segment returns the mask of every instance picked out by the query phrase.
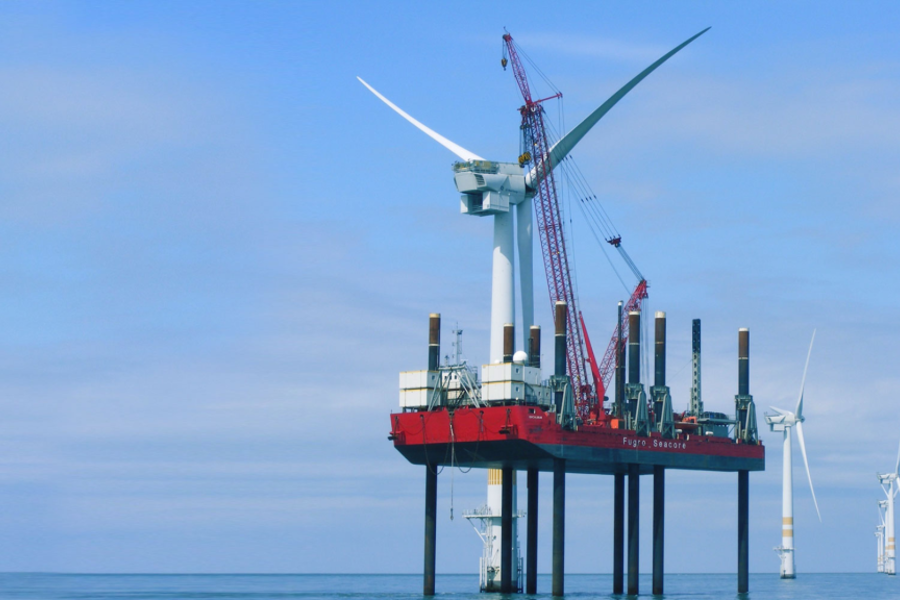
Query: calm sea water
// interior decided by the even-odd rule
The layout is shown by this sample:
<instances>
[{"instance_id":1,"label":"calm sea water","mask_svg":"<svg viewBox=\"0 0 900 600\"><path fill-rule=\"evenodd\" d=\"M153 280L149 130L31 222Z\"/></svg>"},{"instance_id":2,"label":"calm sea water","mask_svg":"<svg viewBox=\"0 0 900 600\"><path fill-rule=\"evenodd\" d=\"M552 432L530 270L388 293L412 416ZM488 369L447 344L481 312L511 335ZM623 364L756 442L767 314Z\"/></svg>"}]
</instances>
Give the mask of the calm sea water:
<instances>
[{"instance_id":1,"label":"calm sea water","mask_svg":"<svg viewBox=\"0 0 900 600\"><path fill-rule=\"evenodd\" d=\"M228 600L337 599L404 599L421 598L421 575L72 575L50 574L0 574L0 599L9 600L180 600L207 599ZM774 574L757 574L750 577L750 593L742 598L762 599L847 599L900 598L900 578L874 574L805 574L793 581L782 581ZM736 598L736 575L672 575L666 575L666 600L688 599L692 600ZM437 578L438 599L447 600L466 599L477 600L500 599L500 594L477 594L477 577L470 575L444 575ZM582 599L599 598L623 598L610 595L611 575L574 575L566 577L567 597ZM541 576L538 590L549 592L550 576ZM641 578L641 589L650 592L650 575ZM508 598L552 598L546 592L535 596L514 595Z\"/></svg>"}]
</instances>

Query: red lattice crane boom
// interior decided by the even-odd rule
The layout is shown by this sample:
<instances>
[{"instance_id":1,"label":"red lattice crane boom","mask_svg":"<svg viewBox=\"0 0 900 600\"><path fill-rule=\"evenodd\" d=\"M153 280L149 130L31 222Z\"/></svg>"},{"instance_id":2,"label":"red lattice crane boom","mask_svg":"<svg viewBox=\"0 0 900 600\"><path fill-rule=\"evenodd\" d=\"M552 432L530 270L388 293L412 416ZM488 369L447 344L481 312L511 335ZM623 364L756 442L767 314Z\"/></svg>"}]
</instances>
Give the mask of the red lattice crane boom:
<instances>
[{"instance_id":1,"label":"red lattice crane boom","mask_svg":"<svg viewBox=\"0 0 900 600\"><path fill-rule=\"evenodd\" d=\"M525 103L520 109L523 133L526 141L520 162L524 165L529 159L534 160L533 203L552 308L556 301L564 301L568 304L567 331L567 372L572 382L577 412L583 420L588 416L591 406L597 399L588 376L588 369L585 359L583 336L567 253L562 220L553 173L553 165L550 160L542 102L560 97L561 93L535 101L532 97L528 79L510 34L506 33L503 38L510 65Z\"/></svg>"},{"instance_id":2,"label":"red lattice crane boom","mask_svg":"<svg viewBox=\"0 0 900 600\"><path fill-rule=\"evenodd\" d=\"M611 339L598 368L600 379L597 383L597 393L599 398L603 398L614 373L616 364L616 351L618 336L618 328L621 327L623 344L627 343L629 332L629 326L628 313L632 311L641 311L642 301L648 297L646 280L641 279L624 307L622 321L614 331Z\"/></svg>"}]
</instances>

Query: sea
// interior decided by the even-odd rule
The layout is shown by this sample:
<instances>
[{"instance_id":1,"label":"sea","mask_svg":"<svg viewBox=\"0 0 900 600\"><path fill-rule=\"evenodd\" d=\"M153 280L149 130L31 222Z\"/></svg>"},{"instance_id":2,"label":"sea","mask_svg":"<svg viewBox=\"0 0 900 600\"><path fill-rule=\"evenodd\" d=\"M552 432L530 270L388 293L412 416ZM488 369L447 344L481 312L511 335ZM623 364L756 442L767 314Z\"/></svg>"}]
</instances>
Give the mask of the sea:
<instances>
[{"instance_id":1,"label":"sea","mask_svg":"<svg viewBox=\"0 0 900 600\"><path fill-rule=\"evenodd\" d=\"M343 574L301 575L165 575L137 574L133 575L10 573L0 575L0 600L278 600L295 599L312 600L413 599L422 598L422 575L347 575ZM796 580L780 580L776 574L750 574L750 593L742 595L736 594L736 574L667 574L665 580L665 600L738 599L900 599L900 578L873 574L800 574ZM438 575L436 579L437 598L441 600L469 599L474 600L541 598L550 599L550 575L539 576L537 595L479 594L477 575ZM566 576L566 597L581 600L597 598L630 598L610 594L612 579L610 575L587 575L571 574ZM650 596L651 580L649 574L640 578L641 596Z\"/></svg>"}]
</instances>

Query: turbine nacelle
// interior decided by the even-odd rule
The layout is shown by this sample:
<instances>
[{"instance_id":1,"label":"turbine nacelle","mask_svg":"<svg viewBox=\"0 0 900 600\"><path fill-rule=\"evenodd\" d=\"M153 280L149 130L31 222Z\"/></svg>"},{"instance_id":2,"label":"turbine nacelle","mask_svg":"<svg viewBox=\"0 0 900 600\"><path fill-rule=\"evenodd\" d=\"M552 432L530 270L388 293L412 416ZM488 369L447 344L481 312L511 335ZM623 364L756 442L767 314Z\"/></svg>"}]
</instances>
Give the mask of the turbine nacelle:
<instances>
[{"instance_id":1,"label":"turbine nacelle","mask_svg":"<svg viewBox=\"0 0 900 600\"><path fill-rule=\"evenodd\" d=\"M507 163L479 160L471 160L454 164L454 181L457 191L461 193L461 213L482 216L509 212L510 206L514 206L526 200L525 177L520 166L515 163Z\"/></svg>"},{"instance_id":2,"label":"turbine nacelle","mask_svg":"<svg viewBox=\"0 0 900 600\"><path fill-rule=\"evenodd\" d=\"M896 481L900 475L900 449L898 449L898 454L894 472L890 473L882 474L877 474L877 477L880 483L884 485L885 484L892 485L894 481Z\"/></svg>"},{"instance_id":3,"label":"turbine nacelle","mask_svg":"<svg viewBox=\"0 0 900 600\"><path fill-rule=\"evenodd\" d=\"M795 413L774 407L769 407L777 413L774 416L767 413L764 415L766 423L770 425L770 430L774 432L781 432L787 429L805 421L803 417L798 417Z\"/></svg>"},{"instance_id":4,"label":"turbine nacelle","mask_svg":"<svg viewBox=\"0 0 900 600\"><path fill-rule=\"evenodd\" d=\"M877 474L877 477L880 483L884 485L889 485L899 477L896 473L889 473L887 474Z\"/></svg>"}]
</instances>

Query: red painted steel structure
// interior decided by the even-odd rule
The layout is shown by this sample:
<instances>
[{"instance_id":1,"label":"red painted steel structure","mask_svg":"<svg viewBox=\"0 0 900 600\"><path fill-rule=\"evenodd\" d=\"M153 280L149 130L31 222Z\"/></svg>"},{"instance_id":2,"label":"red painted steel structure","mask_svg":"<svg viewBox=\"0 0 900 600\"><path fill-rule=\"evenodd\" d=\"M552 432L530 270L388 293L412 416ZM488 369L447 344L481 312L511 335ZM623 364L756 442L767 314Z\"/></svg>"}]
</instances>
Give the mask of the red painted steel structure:
<instances>
[{"instance_id":1,"label":"red painted steel structure","mask_svg":"<svg viewBox=\"0 0 900 600\"><path fill-rule=\"evenodd\" d=\"M432 467L449 464L496 468L511 466L517 469L535 468L551 472L554 458L565 458L568 472L607 474L619 472L629 464L640 464L642 473L651 473L654 465L685 469L718 471L765 470L765 449L763 445L737 442L730 438L695 434L690 423L678 423L684 428L676 439L664 439L657 431L645 436L637 436L634 431L614 428L608 424L582 425L576 430L563 429L557 422L555 413L527 405L477 407L391 414L391 437L395 447L411 462Z\"/></svg>"},{"instance_id":2,"label":"red painted steel structure","mask_svg":"<svg viewBox=\"0 0 900 600\"><path fill-rule=\"evenodd\" d=\"M549 159L549 148L544 121L543 101L561 97L560 93L536 101L532 99L530 88L525 71L510 34L506 33L503 38L515 78L525 103L520 109L523 130L531 143L531 155L535 164L534 197L533 202L550 298L551 308L558 301L565 301L569 307L567 319L567 372L572 382L577 412L583 420L587 419L592 405L596 403L597 396L588 376L581 330L577 320L579 314L566 249L562 219L560 212L552 166Z\"/></svg>"},{"instance_id":3,"label":"red painted steel structure","mask_svg":"<svg viewBox=\"0 0 900 600\"><path fill-rule=\"evenodd\" d=\"M629 311L641 311L642 301L648 297L647 289L648 285L646 281L642 279L636 287L629 300L624 307L622 322L617 325L599 367L600 379L597 385L598 398L603 398L614 373L617 355L616 351L618 336L618 327L622 328L623 345L628 338L629 329L628 318Z\"/></svg>"},{"instance_id":4,"label":"red painted steel structure","mask_svg":"<svg viewBox=\"0 0 900 600\"><path fill-rule=\"evenodd\" d=\"M585 346L592 376L594 381L597 385L597 391L601 390L602 380L596 359L584 320L583 315L579 312L579 320L584 338ZM608 416L603 409L602 403L603 393L598 393L597 397L598 401L596 406L596 410L593 414L593 418L607 418Z\"/></svg>"}]
</instances>

